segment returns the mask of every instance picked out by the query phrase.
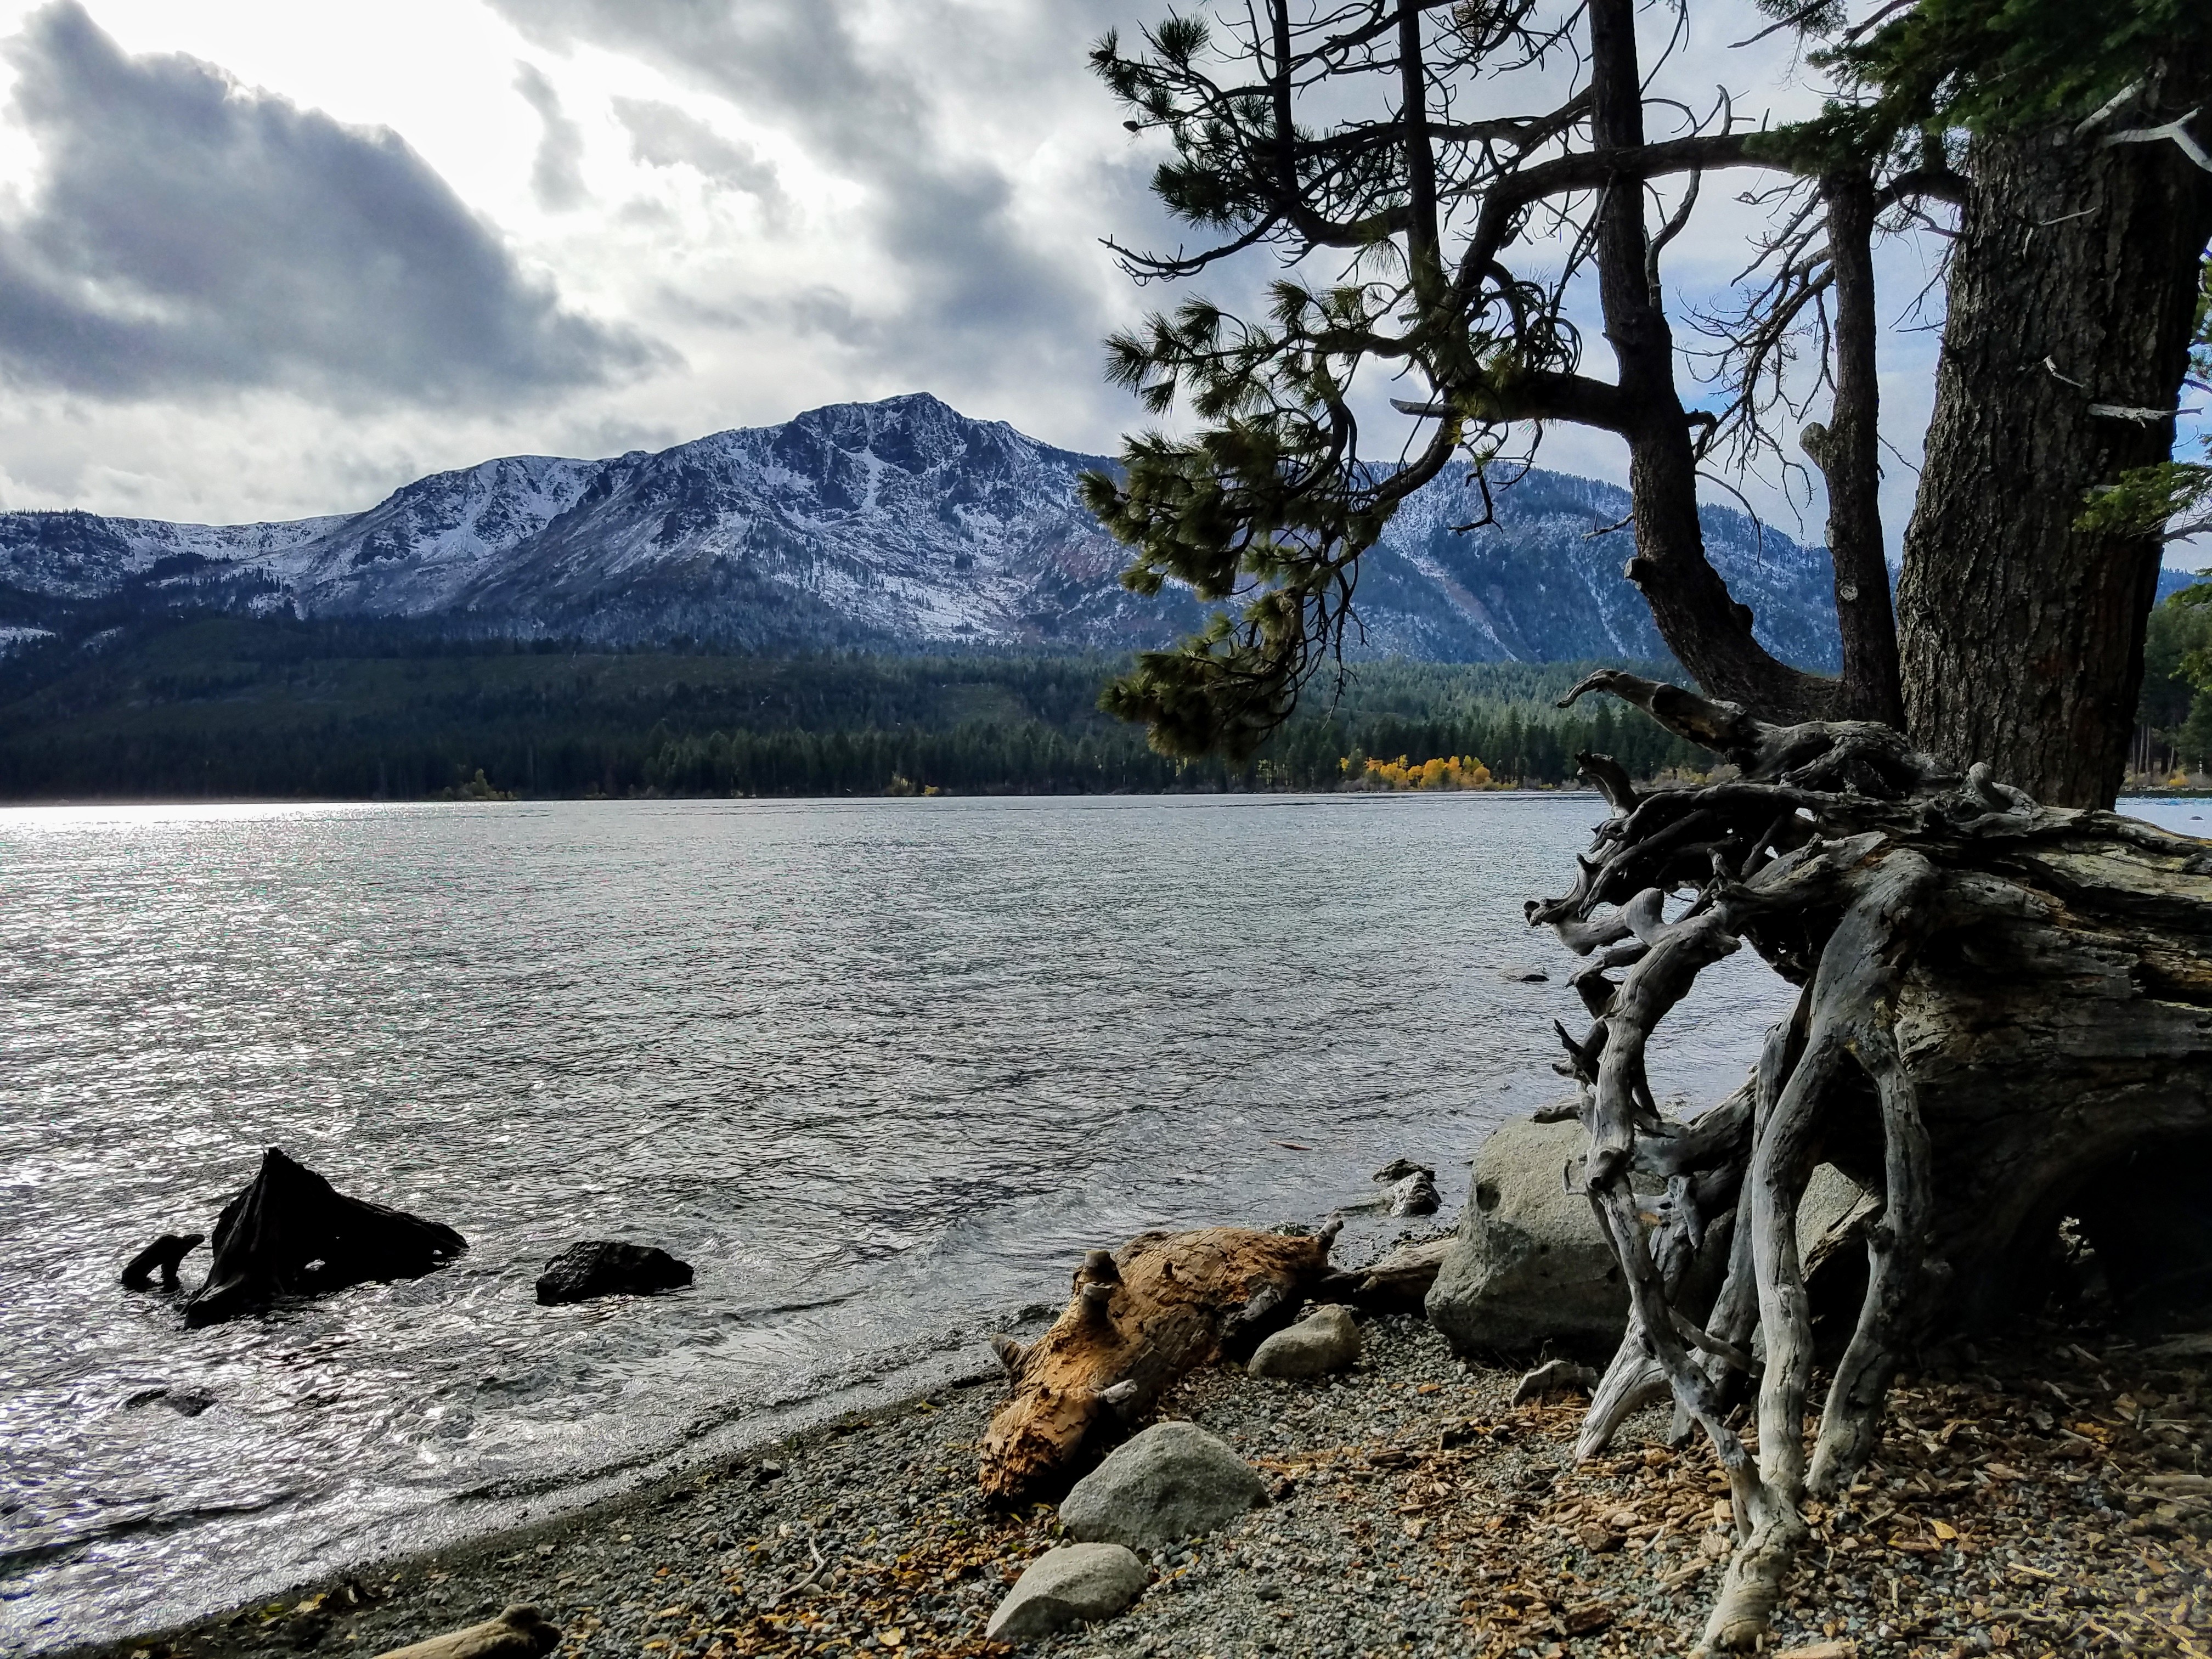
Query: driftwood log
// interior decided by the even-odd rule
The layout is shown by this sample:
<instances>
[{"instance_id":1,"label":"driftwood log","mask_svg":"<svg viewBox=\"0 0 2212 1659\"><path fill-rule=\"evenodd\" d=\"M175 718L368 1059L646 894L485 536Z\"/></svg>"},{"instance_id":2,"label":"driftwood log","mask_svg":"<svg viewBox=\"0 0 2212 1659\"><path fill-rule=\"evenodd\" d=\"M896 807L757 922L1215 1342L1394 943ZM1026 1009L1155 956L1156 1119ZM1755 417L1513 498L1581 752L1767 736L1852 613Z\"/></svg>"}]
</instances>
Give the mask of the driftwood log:
<instances>
[{"instance_id":1,"label":"driftwood log","mask_svg":"<svg viewBox=\"0 0 2212 1659\"><path fill-rule=\"evenodd\" d=\"M214 1231L208 1279L184 1305L186 1328L204 1327L261 1307L279 1294L319 1294L362 1282L421 1277L468 1249L465 1238L454 1230L386 1206L339 1194L327 1180L272 1147L266 1150L256 1178L224 1206Z\"/></svg>"},{"instance_id":2,"label":"driftwood log","mask_svg":"<svg viewBox=\"0 0 2212 1659\"><path fill-rule=\"evenodd\" d=\"M535 1607L511 1605L495 1618L386 1652L379 1659L538 1659L560 1644L562 1629L544 1618Z\"/></svg>"},{"instance_id":3,"label":"driftwood log","mask_svg":"<svg viewBox=\"0 0 2212 1659\"><path fill-rule=\"evenodd\" d=\"M1982 1325L2034 1302L2049 1289L2062 1218L2072 1218L2111 1270L2142 1257L2144 1238L2189 1237L2186 1227L2157 1228L2155 1182L2135 1180L2136 1205L2113 1205L2112 1188L2131 1168L2190 1168L2192 1195L2212 1141L2212 845L2103 811L2046 809L1978 765L1952 774L1884 726L1856 721L1775 726L1682 689L1607 670L1570 692L1611 691L1733 764L1735 778L1641 794L1607 757L1580 757L1613 807L1571 893L1527 908L1588 963L1572 977L1592 1023L1562 1036L1589 1139L1587 1190L1632 1286L1629 1329L1585 1421L1583 1455L1602 1449L1630 1399L1672 1393L1680 1430L1703 1428L1729 1477L1739 1540L1698 1650L1755 1647L1807 1531L1803 1504L1850 1486L1879 1443L1881 1409L1897 1367L1925 1334ZM1686 1129L1660 1117L1644 1073L1646 1043L1705 969L1747 945L1801 992L1794 1015L1771 1031L1751 1081ZM1810 1304L1795 1231L1797 1199L1817 1161L1832 1162L1879 1195L1880 1209L1860 1224L1867 1273L1855 1328L1835 1364L1808 1462L1802 1432L1814 1363ZM1681 1262L1727 1210L1735 1211L1725 1282L1700 1322L1676 1304ZM1756 1377L1757 1455L1729 1425L1732 1403ZM2168 1260L2142 1270L2171 1291L2193 1265Z\"/></svg>"},{"instance_id":4,"label":"driftwood log","mask_svg":"<svg viewBox=\"0 0 2212 1659\"><path fill-rule=\"evenodd\" d=\"M1331 1271L1313 1285L1310 1293L1315 1301L1346 1304L1370 1312L1419 1311L1455 1240L1449 1237L1400 1247L1363 1267Z\"/></svg>"},{"instance_id":5,"label":"driftwood log","mask_svg":"<svg viewBox=\"0 0 2212 1659\"><path fill-rule=\"evenodd\" d=\"M1141 1234L1115 1251L1093 1250L1077 1271L1071 1302L1050 1329L1026 1349L1004 1336L994 1342L1013 1389L988 1425L981 1462L980 1485L987 1498L1009 1504L1066 1486L1188 1372L1222 1355L1246 1352L1287 1320L1328 1270L1328 1252L1340 1225L1333 1222L1314 1236L1303 1237L1231 1228Z\"/></svg>"}]
</instances>

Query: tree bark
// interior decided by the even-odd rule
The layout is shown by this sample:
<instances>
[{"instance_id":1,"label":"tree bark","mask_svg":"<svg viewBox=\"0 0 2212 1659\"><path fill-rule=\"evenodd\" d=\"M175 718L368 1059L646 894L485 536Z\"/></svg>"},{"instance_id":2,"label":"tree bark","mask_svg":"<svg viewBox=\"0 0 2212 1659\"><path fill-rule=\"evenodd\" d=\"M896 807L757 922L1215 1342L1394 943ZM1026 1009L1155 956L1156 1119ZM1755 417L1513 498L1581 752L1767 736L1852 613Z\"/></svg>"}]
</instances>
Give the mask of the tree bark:
<instances>
[{"instance_id":1,"label":"tree bark","mask_svg":"<svg viewBox=\"0 0 2212 1659\"><path fill-rule=\"evenodd\" d=\"M1734 599L1705 556L1697 502L1696 463L1686 417L1676 389L1671 330L1647 273L1648 236L1641 179L1617 178L1607 186L1597 217L1596 259L1605 333L1616 357L1618 385L1630 417L1626 428L1637 549L1624 574L1643 592L1667 646L1707 691L1784 721L1817 718L1832 710L1836 683L1796 669L1771 656L1753 636L1753 612ZM1635 28L1636 0L1593 0L1589 9L1593 141L1599 149L1633 149L1644 144L1643 99Z\"/></svg>"},{"instance_id":2,"label":"tree bark","mask_svg":"<svg viewBox=\"0 0 2212 1659\"><path fill-rule=\"evenodd\" d=\"M1878 720L1901 728L1905 726L1898 643L1880 507L1878 334L1872 242L1876 208L1871 179L1863 170L1838 173L1822 179L1833 282L1833 397L1828 422L1806 429L1803 447L1824 474L1829 501L1827 528L1841 647L1841 684L1833 712L1842 718Z\"/></svg>"},{"instance_id":3,"label":"tree bark","mask_svg":"<svg viewBox=\"0 0 2212 1659\"><path fill-rule=\"evenodd\" d=\"M1898 603L1908 732L1918 746L1960 768L1978 760L2047 805L2108 807L2123 778L2160 550L2154 538L2084 533L2073 528L2094 487L2170 455L2202 255L2212 234L2212 178L2171 142L2106 143L2116 128L2154 126L2205 101L2212 78L2197 64L2084 135L2063 126L1975 138L1970 154L1969 187L1948 281L1948 309L1922 483L1908 534Z\"/></svg>"}]
</instances>

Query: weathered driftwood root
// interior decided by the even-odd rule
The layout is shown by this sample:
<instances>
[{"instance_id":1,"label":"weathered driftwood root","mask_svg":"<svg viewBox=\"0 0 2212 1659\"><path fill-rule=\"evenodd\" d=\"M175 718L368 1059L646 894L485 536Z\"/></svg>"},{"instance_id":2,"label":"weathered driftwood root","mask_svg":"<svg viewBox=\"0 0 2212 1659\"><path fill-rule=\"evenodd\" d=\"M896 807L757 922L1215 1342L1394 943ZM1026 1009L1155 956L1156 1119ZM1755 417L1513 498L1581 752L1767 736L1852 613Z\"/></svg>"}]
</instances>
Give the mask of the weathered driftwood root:
<instances>
[{"instance_id":1,"label":"weathered driftwood root","mask_svg":"<svg viewBox=\"0 0 2212 1659\"><path fill-rule=\"evenodd\" d=\"M1569 895L1528 908L1588 963L1572 976L1593 1023L1561 1036L1590 1139L1588 1189L1632 1288L1630 1328L1585 1419L1583 1454L1601 1449L1627 1411L1661 1385L1675 1398L1677 1430L1705 1429L1729 1478L1740 1539L1700 1650L1744 1649L1759 1642L1805 1533L1805 1498L1846 1489L1879 1444L1881 1407L1896 1370L1930 1319L1987 1320L2033 1289L2040 1243L2078 1189L2115 1158L2161 1138L2212 1135L2212 847L2106 813L2046 810L1977 766L1954 776L1886 727L1856 721L1774 727L1681 689L1607 671L1577 687L1618 694L1732 763L1736 778L1642 796L1605 757L1583 757L1613 808ZM1753 1084L1686 1129L1659 1117L1644 1070L1647 1042L1705 969L1747 944L1803 994L1796 1014L1771 1032ZM1814 1364L1811 1312L1796 1231L1797 1200L1814 1164L1825 1158L1881 1194L1881 1209L1863 1224L1869 1274L1854 1332L1834 1370L1808 1469L1802 1430ZM1727 1276L1710 1311L1683 1306L1681 1262L1730 1205L1737 1218ZM1755 1459L1728 1424L1724 1407L1751 1370L1754 1329L1763 1340Z\"/></svg>"},{"instance_id":2,"label":"weathered driftwood root","mask_svg":"<svg viewBox=\"0 0 2212 1659\"><path fill-rule=\"evenodd\" d=\"M466 1241L454 1230L387 1207L340 1194L321 1176L270 1147L253 1181L225 1206L215 1227L209 1277L184 1306L187 1328L203 1327L260 1307L276 1295L321 1293L365 1281L420 1277L467 1249Z\"/></svg>"},{"instance_id":3,"label":"weathered driftwood root","mask_svg":"<svg viewBox=\"0 0 2212 1659\"><path fill-rule=\"evenodd\" d=\"M1288 1319L1327 1272L1328 1249L1339 1228L1334 1223L1315 1236L1299 1237L1232 1228L1142 1234L1115 1251L1093 1250L1078 1270L1070 1304L1052 1328L1026 1349L1002 1337L994 1343L1014 1392L994 1414L983 1443L979 1486L994 1501L1012 1502L1063 1486L1082 1473L1084 1462L1109 1446L1180 1377L1224 1352L1248 1347Z\"/></svg>"},{"instance_id":4,"label":"weathered driftwood root","mask_svg":"<svg viewBox=\"0 0 2212 1659\"><path fill-rule=\"evenodd\" d=\"M1510 1402L1516 1407L1558 1393L1571 1390L1595 1391L1601 1384L1601 1375L1589 1367L1567 1358L1554 1358L1530 1370L1520 1378Z\"/></svg>"}]
</instances>

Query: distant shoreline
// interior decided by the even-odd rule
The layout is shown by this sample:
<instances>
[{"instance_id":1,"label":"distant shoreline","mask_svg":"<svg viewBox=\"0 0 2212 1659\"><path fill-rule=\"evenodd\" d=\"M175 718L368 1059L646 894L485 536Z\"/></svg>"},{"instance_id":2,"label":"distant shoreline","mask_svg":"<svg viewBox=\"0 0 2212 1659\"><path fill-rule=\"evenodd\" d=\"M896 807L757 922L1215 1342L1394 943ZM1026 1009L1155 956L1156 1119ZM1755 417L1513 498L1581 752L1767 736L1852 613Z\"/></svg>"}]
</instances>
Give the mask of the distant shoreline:
<instances>
[{"instance_id":1,"label":"distant shoreline","mask_svg":"<svg viewBox=\"0 0 2212 1659\"><path fill-rule=\"evenodd\" d=\"M797 804L912 803L990 800L1084 800L1150 799L1180 801L1231 799L1429 799L1468 796L1545 799L1597 793L1592 786L1579 784L1474 790L1254 789L942 792L933 796L873 793L772 794L728 795L690 794L609 796L574 795L523 797L510 800L471 799L249 796L109 796L0 799L0 811L17 809L118 808L122 807L509 806L769 803Z\"/></svg>"},{"instance_id":2,"label":"distant shoreline","mask_svg":"<svg viewBox=\"0 0 2212 1659\"><path fill-rule=\"evenodd\" d=\"M1583 782L1465 789L1285 788L942 791L928 796L890 793L595 795L571 794L491 799L470 797L255 796L124 795L0 797L0 811L121 808L188 808L368 806L392 807L580 805L657 805L744 802L789 804L1060 799L1066 800L1148 799L1168 800L1304 799L1431 799L1463 796L1541 798L1597 794L1595 786ZM2212 787L2121 790L2118 802L2212 800Z\"/></svg>"}]
</instances>

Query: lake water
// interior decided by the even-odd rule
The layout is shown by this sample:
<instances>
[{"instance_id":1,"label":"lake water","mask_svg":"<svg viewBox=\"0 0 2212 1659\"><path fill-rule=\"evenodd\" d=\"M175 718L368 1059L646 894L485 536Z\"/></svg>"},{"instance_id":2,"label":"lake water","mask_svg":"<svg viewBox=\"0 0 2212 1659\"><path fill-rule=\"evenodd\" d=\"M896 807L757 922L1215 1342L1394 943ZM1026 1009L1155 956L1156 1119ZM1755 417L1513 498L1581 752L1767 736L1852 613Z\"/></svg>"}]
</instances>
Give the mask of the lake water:
<instances>
[{"instance_id":1,"label":"lake water","mask_svg":"<svg viewBox=\"0 0 2212 1659\"><path fill-rule=\"evenodd\" d=\"M1551 1018L1577 1017L1556 946L1521 924L1521 900L1560 890L1601 808L1594 796L1464 795L0 810L0 1646L29 1650L151 1626L387 1550L580 1501L677 1453L768 1436L808 1415L988 1368L987 1334L1024 1305L1057 1305L1078 1253L1155 1225L1319 1220L1401 1154L1437 1166L1451 1215L1482 1131L1557 1094ZM361 1195L458 1226L473 1248L449 1269L186 1334L171 1299L118 1288L120 1263L157 1231L205 1231L273 1144ZM1747 952L1709 975L1654 1064L1656 1086L1709 1100L1737 1080L1785 992ZM660 1244L696 1267L693 1288L658 1298L539 1309L532 1281L566 1243L599 1236ZM1399 1224L1356 1218L1339 1253L1376 1247ZM133 1398L161 1388L213 1398L197 1416ZM2143 814L2200 830L2188 803Z\"/></svg>"}]
</instances>

